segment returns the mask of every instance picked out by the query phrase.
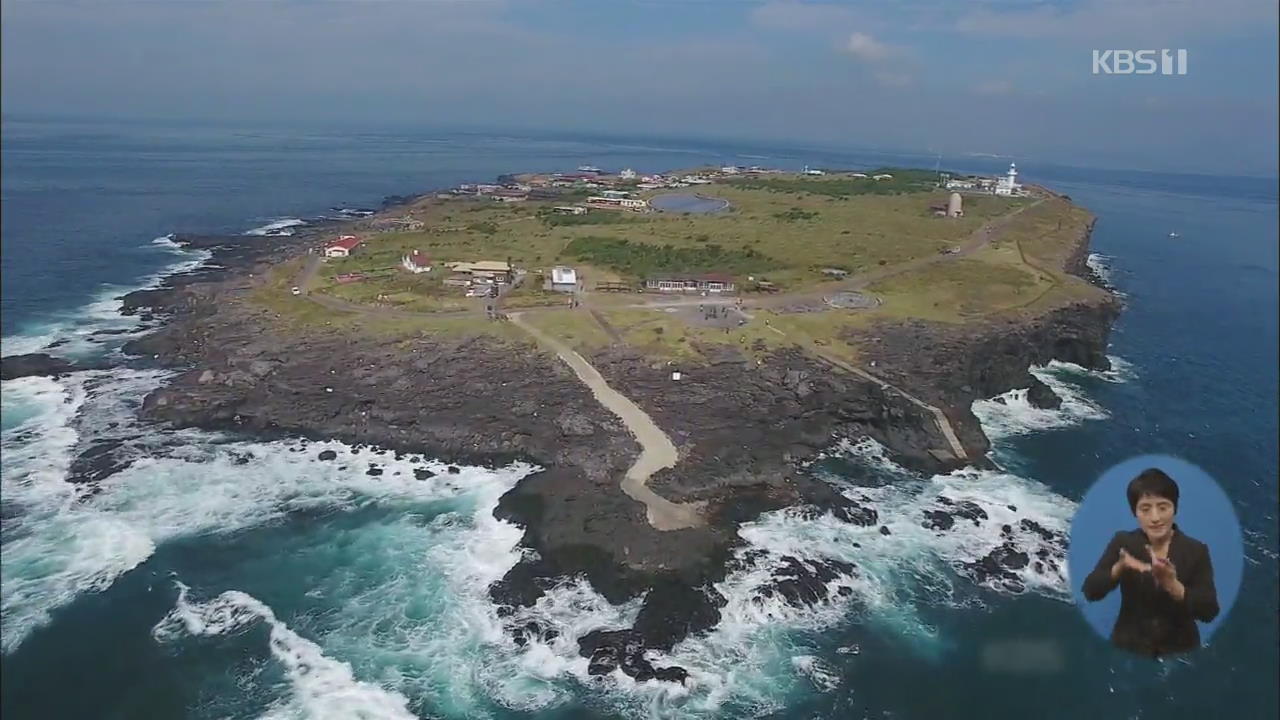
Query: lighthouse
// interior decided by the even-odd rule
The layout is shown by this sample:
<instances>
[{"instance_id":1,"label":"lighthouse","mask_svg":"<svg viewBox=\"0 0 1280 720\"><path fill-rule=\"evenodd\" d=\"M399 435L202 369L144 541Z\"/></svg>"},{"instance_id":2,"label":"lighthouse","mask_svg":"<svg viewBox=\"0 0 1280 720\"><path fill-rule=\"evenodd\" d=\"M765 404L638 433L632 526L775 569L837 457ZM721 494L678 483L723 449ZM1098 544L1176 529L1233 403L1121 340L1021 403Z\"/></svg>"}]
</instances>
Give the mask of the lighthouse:
<instances>
[{"instance_id":1,"label":"lighthouse","mask_svg":"<svg viewBox=\"0 0 1280 720\"><path fill-rule=\"evenodd\" d=\"M1011 163L1008 171L1006 175L998 180L995 190L996 195L1010 196L1018 192L1020 188L1017 182L1017 174L1016 163Z\"/></svg>"}]
</instances>

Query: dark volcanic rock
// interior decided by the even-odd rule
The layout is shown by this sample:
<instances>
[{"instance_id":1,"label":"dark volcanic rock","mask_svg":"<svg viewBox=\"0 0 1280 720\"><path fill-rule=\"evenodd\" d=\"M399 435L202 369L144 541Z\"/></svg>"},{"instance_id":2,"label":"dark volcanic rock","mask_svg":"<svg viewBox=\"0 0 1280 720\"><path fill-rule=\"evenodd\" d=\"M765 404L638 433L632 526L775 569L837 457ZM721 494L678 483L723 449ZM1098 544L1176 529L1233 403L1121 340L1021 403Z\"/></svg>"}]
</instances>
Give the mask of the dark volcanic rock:
<instances>
[{"instance_id":1,"label":"dark volcanic rock","mask_svg":"<svg viewBox=\"0 0 1280 720\"><path fill-rule=\"evenodd\" d=\"M1030 562L1028 554L1017 548L1011 543L1006 541L978 561L964 564L964 568L976 583L1007 592L1016 594L1025 591L1025 585L1021 578L1013 571L1026 568Z\"/></svg>"},{"instance_id":2,"label":"dark volcanic rock","mask_svg":"<svg viewBox=\"0 0 1280 720\"><path fill-rule=\"evenodd\" d=\"M778 596L794 607L810 606L827 599L829 595L828 584L839 577L853 575L854 569L851 564L834 559L818 560L803 560L790 556L784 556L781 560L781 566L773 572L770 583L760 588L760 595L764 597L773 597Z\"/></svg>"},{"instance_id":3,"label":"dark volcanic rock","mask_svg":"<svg viewBox=\"0 0 1280 720\"><path fill-rule=\"evenodd\" d=\"M66 481L74 484L99 482L129 467L135 458L122 456L121 451L125 443L125 439L114 439L95 443L78 455L71 463Z\"/></svg>"},{"instance_id":4,"label":"dark volcanic rock","mask_svg":"<svg viewBox=\"0 0 1280 720\"><path fill-rule=\"evenodd\" d=\"M413 473L416 480L427 480L436 475L433 472L424 468L414 468Z\"/></svg>"},{"instance_id":5,"label":"dark volcanic rock","mask_svg":"<svg viewBox=\"0 0 1280 720\"><path fill-rule=\"evenodd\" d=\"M33 354L11 355L0 358L0 379L8 380L31 376L54 376L89 368L68 360L42 353L31 353Z\"/></svg>"},{"instance_id":6,"label":"dark volcanic rock","mask_svg":"<svg viewBox=\"0 0 1280 720\"><path fill-rule=\"evenodd\" d=\"M322 461L329 461L334 460L338 457L336 451L330 449L322 451L318 454L317 458Z\"/></svg>"},{"instance_id":7,"label":"dark volcanic rock","mask_svg":"<svg viewBox=\"0 0 1280 720\"><path fill-rule=\"evenodd\" d=\"M1027 397L1029 404L1037 408L1044 409L1058 409L1062 403L1062 399L1050 388L1044 383L1033 376L1033 381L1028 390Z\"/></svg>"},{"instance_id":8,"label":"dark volcanic rock","mask_svg":"<svg viewBox=\"0 0 1280 720\"><path fill-rule=\"evenodd\" d=\"M868 362L875 362L879 374L893 383L912 388L921 398L944 409L971 458L982 458L990 445L970 407L975 400L995 397L1013 389L1028 389L1028 401L1039 407L1056 407L1060 402L1046 385L1030 374L1029 368L1058 360L1101 371L1111 368L1106 354L1111 326L1121 307L1113 296L1098 302L1066 305L1035 318L998 321L959 327L916 321L849 332L848 339L862 348Z\"/></svg>"},{"instance_id":9,"label":"dark volcanic rock","mask_svg":"<svg viewBox=\"0 0 1280 720\"><path fill-rule=\"evenodd\" d=\"M954 519L951 514L941 510L928 510L924 512L925 519L922 523L922 526L929 529L944 531L952 529L954 525Z\"/></svg>"},{"instance_id":10,"label":"dark volcanic rock","mask_svg":"<svg viewBox=\"0 0 1280 720\"><path fill-rule=\"evenodd\" d=\"M638 679L684 680L684 669L654 667L644 652L663 649L717 624L724 601L712 588L724 578L742 541L737 526L773 509L801 506L870 528L883 519L866 499L849 498L803 468L836 437L875 439L896 462L925 473L953 469L963 462L938 451L948 446L929 410L873 380L834 368L797 349L760 354L759 363L740 357L680 366L682 380L672 382L673 368L616 345L589 358L610 384L645 410L679 447L680 463L649 478L650 488L673 501L700 503L705 525L661 533L648 524L643 506L624 494L617 484L639 451L632 437L557 358L490 338L410 334L397 337L320 326L284 331L273 311L248 302L270 263L317 241L306 229L293 238L176 238L190 247L208 247L228 270L211 269L173 278L160 288L125 297L125 310L165 318L165 328L126 344L126 350L182 372L145 399L141 415L177 426L227 429L254 435L323 438L470 465L528 460L543 468L524 477L500 499L495 516L523 527L522 560L488 590L518 643L546 637L549 631L520 612L567 578L583 577L612 604L645 597L632 628L588 633L579 643L594 675L619 669ZM982 458L988 444L969 408L974 400L1025 387L1036 394L1031 402L1049 402L1026 369L1056 359L1096 368L1106 367L1106 339L1117 307L1099 302L1066 307L1035 317L1013 317L960 326L911 323L875 327L876 339L851 338L885 378L944 410L972 458ZM764 591L795 605L822 602L851 565L789 557ZM1006 583L1031 561L1046 568L1058 555L1018 550L1011 537L1000 549L965 570L983 582ZM980 523L988 517L976 504L941 500L925 520ZM419 466L414 477L427 480L433 473ZM392 197L385 203L402 204L414 198ZM1036 530L1020 525L1022 541Z\"/></svg>"},{"instance_id":11,"label":"dark volcanic rock","mask_svg":"<svg viewBox=\"0 0 1280 720\"><path fill-rule=\"evenodd\" d=\"M643 656L647 647L641 635L632 629L611 631L594 631L579 640L580 652L589 659L588 672L592 675L603 675L619 668L638 681L655 680L683 683L688 675L687 671L677 666L657 668Z\"/></svg>"}]
</instances>

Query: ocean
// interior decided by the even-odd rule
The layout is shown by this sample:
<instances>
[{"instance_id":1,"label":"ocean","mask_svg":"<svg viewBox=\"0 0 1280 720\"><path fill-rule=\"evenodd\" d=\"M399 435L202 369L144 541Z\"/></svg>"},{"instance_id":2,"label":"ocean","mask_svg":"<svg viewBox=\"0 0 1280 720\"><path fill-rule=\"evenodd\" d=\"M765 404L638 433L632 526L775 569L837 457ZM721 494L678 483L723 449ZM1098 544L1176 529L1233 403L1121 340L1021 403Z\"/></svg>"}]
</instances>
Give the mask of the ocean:
<instances>
[{"instance_id":1,"label":"ocean","mask_svg":"<svg viewBox=\"0 0 1280 720\"><path fill-rule=\"evenodd\" d=\"M3 713L6 718L734 718L1275 717L1277 671L1277 193L1275 180L1065 168L1018 157L1022 177L1066 193L1098 215L1090 264L1126 298L1105 374L1057 363L1034 371L1065 399L1059 411L1036 410L1018 393L976 404L1002 471L970 470L923 478L894 465L874 443L836 442L811 470L844 487L856 476L893 534L779 510L743 527L748 549L853 562L850 599L803 610L753 599L769 563L731 574L719 588L729 601L719 627L675 647L669 658L691 671L688 686L589 677L575 641L589 630L627 626L640 606L612 606L579 580L560 585L530 611L560 636L518 648L504 632L485 589L517 561L520 530L491 516L499 496L537 467L522 463L413 480L413 467L443 467L434 458L380 454L377 479L315 459L321 449L372 460L371 452L333 442L271 441L141 426L131 416L144 394L167 377L164 371L119 369L3 382L2 585ZM206 259L170 242L169 234L285 231L336 209L374 207L383 198L526 170L571 170L581 164L658 171L709 163L801 167L932 166L934 156L739 145L690 140L444 132L294 131L5 118L3 129L3 353L46 351L81 358L107 357L147 326L117 313L117 296ZM1104 468L1140 452L1177 454L1215 474L1235 504L1246 538L1243 584L1238 599L1207 648L1190 657L1154 663L1117 656L1071 605L1067 579L1028 575L1026 591L1016 595L976 586L958 568L986 554L1013 512L1064 532L1079 498ZM78 450L100 437L124 441L138 460L93 491L63 481ZM981 504L990 521L943 536L919 527L920 511L942 493ZM942 158L952 170L999 173L1005 161L987 158Z\"/></svg>"}]
</instances>

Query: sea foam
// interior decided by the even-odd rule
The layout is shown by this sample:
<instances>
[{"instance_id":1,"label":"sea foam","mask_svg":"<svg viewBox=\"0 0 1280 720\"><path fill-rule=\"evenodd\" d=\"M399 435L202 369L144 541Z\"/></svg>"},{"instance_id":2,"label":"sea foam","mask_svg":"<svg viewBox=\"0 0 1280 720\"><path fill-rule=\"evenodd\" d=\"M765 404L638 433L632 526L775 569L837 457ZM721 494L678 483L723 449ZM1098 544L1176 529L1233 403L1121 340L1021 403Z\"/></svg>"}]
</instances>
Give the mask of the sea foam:
<instances>
[{"instance_id":1,"label":"sea foam","mask_svg":"<svg viewBox=\"0 0 1280 720\"><path fill-rule=\"evenodd\" d=\"M287 701L271 709L265 718L286 718L303 717L316 720L359 718L370 720L412 720L418 716L408 710L406 697L354 677L351 666L327 656L319 646L295 632L277 617L270 607L248 594L234 590L225 592L205 603L190 602L188 587L178 582L179 594L175 608L153 629L153 636L160 642L172 640L182 632L195 636L213 636L234 633L255 622L264 622L269 628L269 646L272 657L282 665L293 690Z\"/></svg>"}]
</instances>

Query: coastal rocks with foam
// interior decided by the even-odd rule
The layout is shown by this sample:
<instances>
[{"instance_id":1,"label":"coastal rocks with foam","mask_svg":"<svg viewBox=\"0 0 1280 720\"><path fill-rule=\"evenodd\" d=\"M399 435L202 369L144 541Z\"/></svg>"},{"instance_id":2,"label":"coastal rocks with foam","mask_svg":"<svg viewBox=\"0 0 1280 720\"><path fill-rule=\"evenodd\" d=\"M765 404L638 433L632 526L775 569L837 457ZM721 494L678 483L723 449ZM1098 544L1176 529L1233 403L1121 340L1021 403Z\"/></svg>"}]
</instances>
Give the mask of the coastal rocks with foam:
<instances>
[{"instance_id":1,"label":"coastal rocks with foam","mask_svg":"<svg viewBox=\"0 0 1280 720\"><path fill-rule=\"evenodd\" d=\"M1098 372L1112 368L1107 350L1111 328L1121 305L1111 296L1105 301L1066 305L1033 318L1013 318L987 321L970 326L955 327L921 321L878 325L870 330L851 332L849 339L859 345L868 364L873 363L878 373L894 384L912 388L922 399L944 409L971 458L983 457L991 445L973 410L974 403L1020 390L1019 398L1036 410L1058 408L1064 399L1044 377L1031 372L1056 360Z\"/></svg>"},{"instance_id":2,"label":"coastal rocks with foam","mask_svg":"<svg viewBox=\"0 0 1280 720\"><path fill-rule=\"evenodd\" d=\"M4 356L0 361L0 379L9 380L33 376L58 376L102 366L100 363L91 363L77 362L45 353L28 353L28 354Z\"/></svg>"}]
</instances>

